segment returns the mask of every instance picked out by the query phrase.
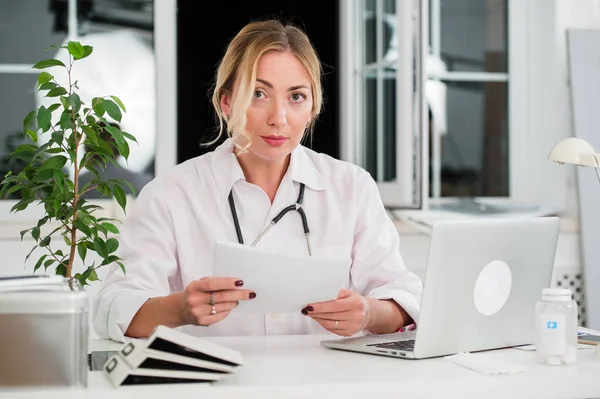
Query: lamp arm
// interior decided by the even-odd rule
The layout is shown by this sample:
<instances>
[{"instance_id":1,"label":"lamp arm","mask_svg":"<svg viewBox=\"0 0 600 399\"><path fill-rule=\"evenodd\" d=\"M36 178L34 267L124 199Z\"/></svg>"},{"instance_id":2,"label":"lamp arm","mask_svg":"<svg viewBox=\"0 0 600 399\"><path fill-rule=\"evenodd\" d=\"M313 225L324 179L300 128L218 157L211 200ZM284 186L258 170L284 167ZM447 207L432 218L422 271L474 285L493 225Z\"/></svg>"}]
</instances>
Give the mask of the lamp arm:
<instances>
[{"instance_id":1,"label":"lamp arm","mask_svg":"<svg viewBox=\"0 0 600 399\"><path fill-rule=\"evenodd\" d=\"M598 154L594 154L593 157L593 158L595 162L594 170L595 170L597 177L600 183L600 173L599 169L600 167L600 163L598 158Z\"/></svg>"}]
</instances>

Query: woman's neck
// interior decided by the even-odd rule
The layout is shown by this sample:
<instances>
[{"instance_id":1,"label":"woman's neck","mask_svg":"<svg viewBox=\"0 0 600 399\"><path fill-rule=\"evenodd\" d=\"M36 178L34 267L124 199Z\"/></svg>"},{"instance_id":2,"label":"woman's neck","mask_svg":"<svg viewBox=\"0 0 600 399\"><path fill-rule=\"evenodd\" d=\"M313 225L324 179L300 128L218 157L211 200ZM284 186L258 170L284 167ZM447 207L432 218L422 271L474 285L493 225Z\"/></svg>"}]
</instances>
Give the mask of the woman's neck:
<instances>
[{"instance_id":1,"label":"woman's neck","mask_svg":"<svg viewBox=\"0 0 600 399\"><path fill-rule=\"evenodd\" d=\"M290 160L290 154L282 160L277 162L264 160L250 151L249 152L236 156L244 174L246 181L259 187L266 193L269 198L271 203L273 203L278 188L288 168ZM237 149L233 151L237 154Z\"/></svg>"}]
</instances>

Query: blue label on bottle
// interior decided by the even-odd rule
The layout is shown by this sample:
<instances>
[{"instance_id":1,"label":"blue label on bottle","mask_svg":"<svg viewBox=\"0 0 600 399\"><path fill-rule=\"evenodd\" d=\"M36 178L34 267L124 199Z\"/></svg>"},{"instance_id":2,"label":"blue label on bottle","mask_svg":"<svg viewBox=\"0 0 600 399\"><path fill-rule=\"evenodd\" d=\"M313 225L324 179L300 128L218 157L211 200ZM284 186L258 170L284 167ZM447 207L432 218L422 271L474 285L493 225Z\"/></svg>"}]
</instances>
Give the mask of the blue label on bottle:
<instances>
[{"instance_id":1,"label":"blue label on bottle","mask_svg":"<svg viewBox=\"0 0 600 399\"><path fill-rule=\"evenodd\" d=\"M550 320L551 321L547 321L547 329L557 329L558 327L558 323L556 321Z\"/></svg>"}]
</instances>

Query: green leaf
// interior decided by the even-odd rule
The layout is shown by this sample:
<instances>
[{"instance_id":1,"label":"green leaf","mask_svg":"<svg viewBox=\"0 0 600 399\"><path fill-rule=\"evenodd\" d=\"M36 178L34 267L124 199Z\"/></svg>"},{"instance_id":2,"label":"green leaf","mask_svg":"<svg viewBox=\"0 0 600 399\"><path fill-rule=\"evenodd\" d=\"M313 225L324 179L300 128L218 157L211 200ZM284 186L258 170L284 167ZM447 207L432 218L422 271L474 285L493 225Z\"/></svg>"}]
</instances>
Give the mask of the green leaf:
<instances>
[{"instance_id":1,"label":"green leaf","mask_svg":"<svg viewBox=\"0 0 600 399\"><path fill-rule=\"evenodd\" d=\"M48 108L49 111L52 112L53 112L61 106L61 104L55 103L51 105Z\"/></svg>"},{"instance_id":2,"label":"green leaf","mask_svg":"<svg viewBox=\"0 0 600 399\"><path fill-rule=\"evenodd\" d=\"M119 242L117 239L113 238L109 238L106 242L106 246L109 253L113 253L117 250L119 246Z\"/></svg>"},{"instance_id":3,"label":"green leaf","mask_svg":"<svg viewBox=\"0 0 600 399\"><path fill-rule=\"evenodd\" d=\"M83 233L87 236L91 236L91 232L90 228L79 219L76 219L73 223L74 227Z\"/></svg>"},{"instance_id":4,"label":"green leaf","mask_svg":"<svg viewBox=\"0 0 600 399\"><path fill-rule=\"evenodd\" d=\"M7 190L6 195L7 197L17 191L23 189L23 185L19 184L16 184Z\"/></svg>"},{"instance_id":5,"label":"green leaf","mask_svg":"<svg viewBox=\"0 0 600 399\"><path fill-rule=\"evenodd\" d=\"M44 262L44 266L45 270L56 261L53 259L49 259Z\"/></svg>"},{"instance_id":6,"label":"green leaf","mask_svg":"<svg viewBox=\"0 0 600 399\"><path fill-rule=\"evenodd\" d=\"M35 120L36 116L36 111L34 110L28 113L24 119L23 124L23 130L24 132L30 129L34 120Z\"/></svg>"},{"instance_id":7,"label":"green leaf","mask_svg":"<svg viewBox=\"0 0 600 399\"><path fill-rule=\"evenodd\" d=\"M63 239L66 245L69 247L73 244L72 243L70 239L70 238L65 235L63 235Z\"/></svg>"},{"instance_id":8,"label":"green leaf","mask_svg":"<svg viewBox=\"0 0 600 399\"><path fill-rule=\"evenodd\" d=\"M37 122L38 128L39 128L44 132L48 131L50 129L51 121L51 113L48 109L43 106L41 106L38 111L37 116Z\"/></svg>"},{"instance_id":9,"label":"green leaf","mask_svg":"<svg viewBox=\"0 0 600 399\"><path fill-rule=\"evenodd\" d=\"M122 130L122 135L131 141L138 143L136 138L131 134L127 132L123 131Z\"/></svg>"},{"instance_id":10,"label":"green leaf","mask_svg":"<svg viewBox=\"0 0 600 399\"><path fill-rule=\"evenodd\" d=\"M121 143L125 142L122 132L118 128L108 125L106 126L105 127L106 131L114 138L117 143Z\"/></svg>"},{"instance_id":11,"label":"green leaf","mask_svg":"<svg viewBox=\"0 0 600 399\"><path fill-rule=\"evenodd\" d=\"M46 254L45 254L41 256L37 262L34 267L34 272L38 270L41 267L42 263L48 255Z\"/></svg>"},{"instance_id":12,"label":"green leaf","mask_svg":"<svg viewBox=\"0 0 600 399\"><path fill-rule=\"evenodd\" d=\"M24 236L27 232L31 230L32 229L28 229L20 231L21 241L23 240Z\"/></svg>"},{"instance_id":13,"label":"green leaf","mask_svg":"<svg viewBox=\"0 0 600 399\"><path fill-rule=\"evenodd\" d=\"M80 273L76 273L73 277L77 280L78 280L81 285L84 286L88 285L85 280L87 279Z\"/></svg>"},{"instance_id":14,"label":"green leaf","mask_svg":"<svg viewBox=\"0 0 600 399\"><path fill-rule=\"evenodd\" d=\"M66 271L67 273L66 265L65 265L61 263L56 268L55 273L56 275L60 275L64 277L66 277Z\"/></svg>"},{"instance_id":15,"label":"green leaf","mask_svg":"<svg viewBox=\"0 0 600 399\"><path fill-rule=\"evenodd\" d=\"M105 113L105 109L103 105L104 100L101 98L94 98L92 101L92 107L96 115L101 118Z\"/></svg>"},{"instance_id":16,"label":"green leaf","mask_svg":"<svg viewBox=\"0 0 600 399\"><path fill-rule=\"evenodd\" d=\"M39 244L40 247L46 247L50 244L51 240L51 236L47 236L41 240Z\"/></svg>"},{"instance_id":17,"label":"green leaf","mask_svg":"<svg viewBox=\"0 0 600 399\"><path fill-rule=\"evenodd\" d=\"M47 223L47 221L50 219L48 218L50 217L46 216L44 217L39 220L38 219L37 227L40 227Z\"/></svg>"},{"instance_id":18,"label":"green leaf","mask_svg":"<svg viewBox=\"0 0 600 399\"><path fill-rule=\"evenodd\" d=\"M71 96L68 97L68 101L71 106L72 107L74 112L77 113L80 111L82 103L80 98L76 93L72 93Z\"/></svg>"},{"instance_id":19,"label":"green leaf","mask_svg":"<svg viewBox=\"0 0 600 399\"><path fill-rule=\"evenodd\" d=\"M117 142L117 147L120 154L127 160L130 154L130 149L128 143L125 141L121 142Z\"/></svg>"},{"instance_id":20,"label":"green leaf","mask_svg":"<svg viewBox=\"0 0 600 399\"><path fill-rule=\"evenodd\" d=\"M86 135L86 138L85 143L88 144L92 144L97 145L98 143L98 136L94 130L90 127L85 125L81 127L83 128L82 129Z\"/></svg>"},{"instance_id":21,"label":"green leaf","mask_svg":"<svg viewBox=\"0 0 600 399\"><path fill-rule=\"evenodd\" d=\"M39 227L35 227L34 229L33 227L31 234L35 241L37 242L39 238L40 234L40 229Z\"/></svg>"},{"instance_id":22,"label":"green leaf","mask_svg":"<svg viewBox=\"0 0 600 399\"><path fill-rule=\"evenodd\" d=\"M136 190L131 183L125 180L122 181L129 187L129 188L131 192L134 197L138 195L137 194Z\"/></svg>"},{"instance_id":23,"label":"green leaf","mask_svg":"<svg viewBox=\"0 0 600 399\"><path fill-rule=\"evenodd\" d=\"M61 202L57 199L56 198L53 202L53 206L54 214L57 216L61 206Z\"/></svg>"},{"instance_id":24,"label":"green leaf","mask_svg":"<svg viewBox=\"0 0 600 399\"><path fill-rule=\"evenodd\" d=\"M126 203L127 201L126 196L123 190L120 186L116 185L115 185L113 189L114 191L114 195L118 203L125 212L126 207Z\"/></svg>"},{"instance_id":25,"label":"green leaf","mask_svg":"<svg viewBox=\"0 0 600 399\"><path fill-rule=\"evenodd\" d=\"M119 230L118 229L114 224L105 222L106 223L101 223L101 226L104 228L108 231L114 234L119 234Z\"/></svg>"},{"instance_id":26,"label":"green leaf","mask_svg":"<svg viewBox=\"0 0 600 399\"><path fill-rule=\"evenodd\" d=\"M37 142L38 141L38 137L36 133L32 130L27 130L26 133L31 139L33 142Z\"/></svg>"},{"instance_id":27,"label":"green leaf","mask_svg":"<svg viewBox=\"0 0 600 399\"><path fill-rule=\"evenodd\" d=\"M57 130L52 132L51 137L54 142L59 145L61 145L63 141L64 137L64 131L62 130Z\"/></svg>"},{"instance_id":28,"label":"green leaf","mask_svg":"<svg viewBox=\"0 0 600 399\"><path fill-rule=\"evenodd\" d=\"M126 108L122 101L116 96L112 95L110 97L114 100L123 111L126 112Z\"/></svg>"},{"instance_id":29,"label":"green leaf","mask_svg":"<svg viewBox=\"0 0 600 399\"><path fill-rule=\"evenodd\" d=\"M34 246L26 256L25 259L25 261L27 261L31 255L38 247L37 245L35 246Z\"/></svg>"},{"instance_id":30,"label":"green leaf","mask_svg":"<svg viewBox=\"0 0 600 399\"><path fill-rule=\"evenodd\" d=\"M121 262L117 262L117 263L120 267L124 275L125 273L126 275L126 269L123 263Z\"/></svg>"},{"instance_id":31,"label":"green leaf","mask_svg":"<svg viewBox=\"0 0 600 399\"><path fill-rule=\"evenodd\" d=\"M78 42L74 41L69 41L67 45L68 52L72 55L75 60L77 60L82 58L84 54L84 49L82 45Z\"/></svg>"},{"instance_id":32,"label":"green leaf","mask_svg":"<svg viewBox=\"0 0 600 399\"><path fill-rule=\"evenodd\" d=\"M32 158L36 158L42 154L50 147L51 143L48 142L38 147L33 146L34 150L34 154L33 154Z\"/></svg>"},{"instance_id":33,"label":"green leaf","mask_svg":"<svg viewBox=\"0 0 600 399\"><path fill-rule=\"evenodd\" d=\"M82 261L85 261L86 256L87 252L87 248L85 244L85 242L80 242L77 246L78 253Z\"/></svg>"},{"instance_id":34,"label":"green leaf","mask_svg":"<svg viewBox=\"0 0 600 399\"><path fill-rule=\"evenodd\" d=\"M105 258L109 256L109 255L106 243L101 239L101 238L97 237L94 240L94 247L96 251L101 257Z\"/></svg>"},{"instance_id":35,"label":"green leaf","mask_svg":"<svg viewBox=\"0 0 600 399\"><path fill-rule=\"evenodd\" d=\"M48 82L39 86L38 91L48 91L58 86L56 83L52 82Z\"/></svg>"},{"instance_id":36,"label":"green leaf","mask_svg":"<svg viewBox=\"0 0 600 399\"><path fill-rule=\"evenodd\" d=\"M52 157L47 160L40 166L40 170L50 169L54 170L61 169L66 163L68 159L65 156L61 155L57 155Z\"/></svg>"},{"instance_id":37,"label":"green leaf","mask_svg":"<svg viewBox=\"0 0 600 399\"><path fill-rule=\"evenodd\" d=\"M33 198L24 198L21 200L11 208L11 212L16 212L21 211L27 208L28 205L32 203L35 199Z\"/></svg>"},{"instance_id":38,"label":"green leaf","mask_svg":"<svg viewBox=\"0 0 600 399\"><path fill-rule=\"evenodd\" d=\"M81 59L88 57L93 51L93 47L88 45L84 45L83 47L84 51L83 56L82 55Z\"/></svg>"},{"instance_id":39,"label":"green leaf","mask_svg":"<svg viewBox=\"0 0 600 399\"><path fill-rule=\"evenodd\" d=\"M89 281L98 281L99 279L95 270L93 269L92 268L88 278Z\"/></svg>"},{"instance_id":40,"label":"green leaf","mask_svg":"<svg viewBox=\"0 0 600 399\"><path fill-rule=\"evenodd\" d=\"M64 177L65 175L63 171L55 169L53 172L53 177L58 187L62 188L64 184Z\"/></svg>"},{"instance_id":41,"label":"green leaf","mask_svg":"<svg viewBox=\"0 0 600 399\"><path fill-rule=\"evenodd\" d=\"M51 169L40 169L34 176L33 181L36 182L44 182L52 178L53 176L53 170Z\"/></svg>"},{"instance_id":42,"label":"green leaf","mask_svg":"<svg viewBox=\"0 0 600 399\"><path fill-rule=\"evenodd\" d=\"M118 105L114 102L110 100L105 99L103 102L103 106L106 111L110 117L119 122L121 121L122 115L121 111Z\"/></svg>"},{"instance_id":43,"label":"green leaf","mask_svg":"<svg viewBox=\"0 0 600 399\"><path fill-rule=\"evenodd\" d=\"M46 83L52 80L54 77L53 75L47 72L42 72L38 75L37 84L38 87L45 83Z\"/></svg>"},{"instance_id":44,"label":"green leaf","mask_svg":"<svg viewBox=\"0 0 600 399\"><path fill-rule=\"evenodd\" d=\"M58 97L62 95L64 95L68 93L66 89L62 87L56 87L52 89L47 92L46 97Z\"/></svg>"},{"instance_id":45,"label":"green leaf","mask_svg":"<svg viewBox=\"0 0 600 399\"><path fill-rule=\"evenodd\" d=\"M63 62L60 61L55 59L47 59L49 60L45 60L37 62L33 67L35 69L43 69L56 66L61 66L66 68L66 67Z\"/></svg>"}]
</instances>

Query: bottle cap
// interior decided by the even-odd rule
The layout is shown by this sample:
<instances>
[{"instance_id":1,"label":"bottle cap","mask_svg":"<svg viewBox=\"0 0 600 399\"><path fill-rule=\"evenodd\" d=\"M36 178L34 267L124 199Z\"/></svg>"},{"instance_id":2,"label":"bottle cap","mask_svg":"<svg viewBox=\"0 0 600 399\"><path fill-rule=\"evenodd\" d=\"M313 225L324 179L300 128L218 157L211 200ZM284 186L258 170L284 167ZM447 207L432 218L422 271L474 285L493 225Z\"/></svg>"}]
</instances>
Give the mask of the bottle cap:
<instances>
[{"instance_id":1,"label":"bottle cap","mask_svg":"<svg viewBox=\"0 0 600 399\"><path fill-rule=\"evenodd\" d=\"M572 290L565 288L546 288L542 290L542 300L551 301L563 301L567 302L571 300L572 294Z\"/></svg>"}]
</instances>

